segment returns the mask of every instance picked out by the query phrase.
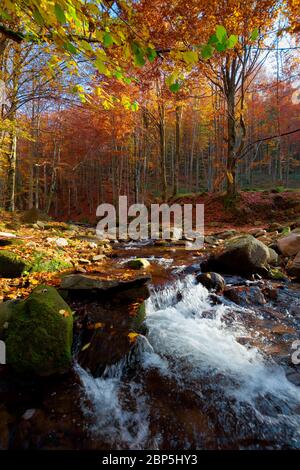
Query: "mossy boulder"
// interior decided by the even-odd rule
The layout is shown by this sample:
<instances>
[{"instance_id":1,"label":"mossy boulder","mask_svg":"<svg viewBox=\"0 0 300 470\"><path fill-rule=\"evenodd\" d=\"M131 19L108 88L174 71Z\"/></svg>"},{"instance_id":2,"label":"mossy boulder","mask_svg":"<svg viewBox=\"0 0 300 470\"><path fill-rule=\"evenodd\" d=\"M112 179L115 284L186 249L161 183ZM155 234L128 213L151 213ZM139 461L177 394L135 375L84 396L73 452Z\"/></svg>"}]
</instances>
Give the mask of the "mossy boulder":
<instances>
[{"instance_id":1,"label":"mossy boulder","mask_svg":"<svg viewBox=\"0 0 300 470\"><path fill-rule=\"evenodd\" d=\"M32 208L32 209L25 211L22 213L20 218L22 223L27 224L33 224L37 222L38 221L49 221L50 217L46 214L40 210L36 208Z\"/></svg>"},{"instance_id":2,"label":"mossy boulder","mask_svg":"<svg viewBox=\"0 0 300 470\"><path fill-rule=\"evenodd\" d=\"M130 268L131 269L145 269L149 267L150 267L150 265L149 261L143 258L138 258L131 260L126 263L126 267Z\"/></svg>"},{"instance_id":3,"label":"mossy boulder","mask_svg":"<svg viewBox=\"0 0 300 470\"><path fill-rule=\"evenodd\" d=\"M0 309L0 326L2 317L7 324L4 332L7 352L7 364L13 367L16 372L22 375L32 375L47 376L66 372L70 367L72 358L71 352L73 333L73 319L71 309L53 287L42 285L33 290L29 297L23 301L2 305Z\"/></svg>"},{"instance_id":4,"label":"mossy boulder","mask_svg":"<svg viewBox=\"0 0 300 470\"><path fill-rule=\"evenodd\" d=\"M5 334L5 330L6 330L13 316L16 311L16 308L17 304L21 301L12 300L8 300L8 301L1 303L0 304L0 339L4 339Z\"/></svg>"},{"instance_id":5,"label":"mossy boulder","mask_svg":"<svg viewBox=\"0 0 300 470\"><path fill-rule=\"evenodd\" d=\"M0 250L0 277L7 278L14 278L22 276L25 271L29 269L28 262L24 260L12 251L6 250Z\"/></svg>"},{"instance_id":6,"label":"mossy boulder","mask_svg":"<svg viewBox=\"0 0 300 470\"><path fill-rule=\"evenodd\" d=\"M245 275L256 273L266 273L270 257L270 253L268 247L263 243L251 235L242 235L230 239L225 243L224 250L220 253L208 259L205 263L201 264L201 270L204 272L212 271Z\"/></svg>"}]
</instances>

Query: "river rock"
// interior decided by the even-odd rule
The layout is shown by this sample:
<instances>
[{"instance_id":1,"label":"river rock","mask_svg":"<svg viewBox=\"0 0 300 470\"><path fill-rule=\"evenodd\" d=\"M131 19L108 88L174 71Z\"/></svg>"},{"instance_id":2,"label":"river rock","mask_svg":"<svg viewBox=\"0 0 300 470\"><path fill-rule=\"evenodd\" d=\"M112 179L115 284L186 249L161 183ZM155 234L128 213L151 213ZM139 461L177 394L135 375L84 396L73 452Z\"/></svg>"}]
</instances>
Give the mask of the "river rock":
<instances>
[{"instance_id":1,"label":"river rock","mask_svg":"<svg viewBox=\"0 0 300 470\"><path fill-rule=\"evenodd\" d=\"M98 244L95 242L90 242L88 246L89 246L89 248L93 250L98 248Z\"/></svg>"},{"instance_id":2,"label":"river rock","mask_svg":"<svg viewBox=\"0 0 300 470\"><path fill-rule=\"evenodd\" d=\"M135 287L139 287L144 285L152 278L149 276L138 276L132 279L123 280L117 279L104 279L100 277L96 276L80 274L72 274L64 277L61 282L61 288L66 290L73 291L91 290L102 291L108 291L114 289L130 289Z\"/></svg>"},{"instance_id":3,"label":"river rock","mask_svg":"<svg viewBox=\"0 0 300 470\"><path fill-rule=\"evenodd\" d=\"M278 265L279 259L278 255L274 249L270 247L268 247L269 252L269 256L268 263L271 265Z\"/></svg>"},{"instance_id":4,"label":"river rock","mask_svg":"<svg viewBox=\"0 0 300 470\"><path fill-rule=\"evenodd\" d=\"M263 305L267 302L262 292L258 286L233 286L225 288L224 292L224 296L232 301L238 305L243 306L259 305Z\"/></svg>"},{"instance_id":5,"label":"river rock","mask_svg":"<svg viewBox=\"0 0 300 470\"><path fill-rule=\"evenodd\" d=\"M106 255L102 254L98 254L98 255L93 256L92 260L95 262L103 261L107 258Z\"/></svg>"},{"instance_id":6,"label":"river rock","mask_svg":"<svg viewBox=\"0 0 300 470\"><path fill-rule=\"evenodd\" d=\"M144 300L149 296L149 290L144 287L127 289L115 292L108 296L100 295L96 298L86 296L83 303L84 307L84 312L87 312L86 319L82 326L82 344L78 358L80 365L91 372L96 377L101 376L104 371L107 367L117 363L122 360L127 362L134 350L139 333L145 335L147 332L147 327L145 323L146 313L146 308Z\"/></svg>"},{"instance_id":7,"label":"river rock","mask_svg":"<svg viewBox=\"0 0 300 470\"><path fill-rule=\"evenodd\" d=\"M28 263L20 257L14 253L10 251L6 250L0 250L0 277L7 278L16 278L22 276L23 272L28 269Z\"/></svg>"},{"instance_id":8,"label":"river rock","mask_svg":"<svg viewBox=\"0 0 300 470\"><path fill-rule=\"evenodd\" d=\"M212 236L208 235L210 236L205 236L204 241L206 243L210 245L212 245L216 244L217 240L218 241L216 237Z\"/></svg>"},{"instance_id":9,"label":"river rock","mask_svg":"<svg viewBox=\"0 0 300 470\"><path fill-rule=\"evenodd\" d=\"M216 234L218 238L225 239L227 239L232 237L236 235L237 235L237 234L236 230L225 230L227 231L219 232Z\"/></svg>"},{"instance_id":10,"label":"river rock","mask_svg":"<svg viewBox=\"0 0 300 470\"><path fill-rule=\"evenodd\" d=\"M289 381L295 385L299 387L300 387L300 370L295 370L297 369L288 368L290 369L286 372L286 376Z\"/></svg>"},{"instance_id":11,"label":"river rock","mask_svg":"<svg viewBox=\"0 0 300 470\"><path fill-rule=\"evenodd\" d=\"M225 287L225 282L222 276L217 273L213 272L209 272L207 273L201 273L196 276L196 280L209 290L213 290L219 293L223 291Z\"/></svg>"},{"instance_id":12,"label":"river rock","mask_svg":"<svg viewBox=\"0 0 300 470\"><path fill-rule=\"evenodd\" d=\"M299 252L296 256L292 262L291 266L289 267L288 272L290 275L300 279L300 250Z\"/></svg>"},{"instance_id":13,"label":"river rock","mask_svg":"<svg viewBox=\"0 0 300 470\"><path fill-rule=\"evenodd\" d=\"M225 244L224 249L221 253L212 256L200 266L203 272L214 271L237 274L246 275L259 272L265 272L270 258L269 248L251 235L242 235L229 240Z\"/></svg>"},{"instance_id":14,"label":"river rock","mask_svg":"<svg viewBox=\"0 0 300 470\"><path fill-rule=\"evenodd\" d=\"M283 227L280 223L274 222L270 224L268 230L270 232L276 231L280 231L284 228Z\"/></svg>"},{"instance_id":15,"label":"river rock","mask_svg":"<svg viewBox=\"0 0 300 470\"><path fill-rule=\"evenodd\" d=\"M56 246L60 248L63 248L69 245L68 241L64 238L57 238L55 241Z\"/></svg>"},{"instance_id":16,"label":"river rock","mask_svg":"<svg viewBox=\"0 0 300 470\"><path fill-rule=\"evenodd\" d=\"M127 268L134 269L145 269L149 267L150 267L150 265L149 261L143 258L137 258L127 262L125 265Z\"/></svg>"},{"instance_id":17,"label":"river rock","mask_svg":"<svg viewBox=\"0 0 300 470\"><path fill-rule=\"evenodd\" d=\"M300 252L300 234L296 233L292 233L287 236L279 239L277 242L278 247L281 253L285 256L293 256Z\"/></svg>"},{"instance_id":18,"label":"river rock","mask_svg":"<svg viewBox=\"0 0 300 470\"><path fill-rule=\"evenodd\" d=\"M7 355L7 363L17 372L22 375L33 375L46 376L66 372L70 367L72 358L71 351L73 332L73 316L70 308L53 287L42 285L33 290L29 297L25 300L9 304L8 309L5 304L0 306L0 318L4 315L7 328L4 333Z\"/></svg>"},{"instance_id":19,"label":"river rock","mask_svg":"<svg viewBox=\"0 0 300 470\"><path fill-rule=\"evenodd\" d=\"M0 238L7 239L14 239L18 236L17 235L12 233L6 232L0 232Z\"/></svg>"},{"instance_id":20,"label":"river rock","mask_svg":"<svg viewBox=\"0 0 300 470\"><path fill-rule=\"evenodd\" d=\"M39 220L36 222L37 227L42 230L46 229L45 228L45 223L43 221Z\"/></svg>"},{"instance_id":21,"label":"river rock","mask_svg":"<svg viewBox=\"0 0 300 470\"><path fill-rule=\"evenodd\" d=\"M252 229L249 233L255 237L258 238L266 235L266 230L262 229L256 230L258 229Z\"/></svg>"}]
</instances>

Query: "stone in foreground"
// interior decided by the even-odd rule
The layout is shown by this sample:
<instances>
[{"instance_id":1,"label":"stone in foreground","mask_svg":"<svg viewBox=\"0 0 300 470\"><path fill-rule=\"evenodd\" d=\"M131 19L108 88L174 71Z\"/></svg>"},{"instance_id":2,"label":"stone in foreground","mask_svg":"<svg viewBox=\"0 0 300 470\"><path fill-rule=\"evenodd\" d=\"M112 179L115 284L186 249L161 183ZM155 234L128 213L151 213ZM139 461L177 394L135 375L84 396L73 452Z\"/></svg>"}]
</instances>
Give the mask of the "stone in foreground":
<instances>
[{"instance_id":1,"label":"stone in foreground","mask_svg":"<svg viewBox=\"0 0 300 470\"><path fill-rule=\"evenodd\" d=\"M73 317L70 308L53 287L42 285L33 290L29 297L25 300L9 304L9 315L7 315L7 309L0 307L0 317L5 314L6 326L4 334L7 352L7 364L12 366L14 370L22 375L32 375L47 376L64 373L70 368L72 358L71 352L73 333Z\"/></svg>"}]
</instances>

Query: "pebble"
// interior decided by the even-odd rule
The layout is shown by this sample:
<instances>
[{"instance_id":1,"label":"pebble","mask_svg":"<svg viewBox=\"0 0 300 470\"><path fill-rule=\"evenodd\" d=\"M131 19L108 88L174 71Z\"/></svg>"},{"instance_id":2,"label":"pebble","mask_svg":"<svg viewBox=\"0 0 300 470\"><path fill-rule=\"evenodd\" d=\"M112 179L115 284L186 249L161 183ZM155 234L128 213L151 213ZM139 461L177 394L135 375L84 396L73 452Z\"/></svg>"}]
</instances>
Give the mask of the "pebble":
<instances>
[{"instance_id":1,"label":"pebble","mask_svg":"<svg viewBox=\"0 0 300 470\"><path fill-rule=\"evenodd\" d=\"M25 420L29 420L33 417L36 412L36 409L27 409L23 415L22 418Z\"/></svg>"}]
</instances>

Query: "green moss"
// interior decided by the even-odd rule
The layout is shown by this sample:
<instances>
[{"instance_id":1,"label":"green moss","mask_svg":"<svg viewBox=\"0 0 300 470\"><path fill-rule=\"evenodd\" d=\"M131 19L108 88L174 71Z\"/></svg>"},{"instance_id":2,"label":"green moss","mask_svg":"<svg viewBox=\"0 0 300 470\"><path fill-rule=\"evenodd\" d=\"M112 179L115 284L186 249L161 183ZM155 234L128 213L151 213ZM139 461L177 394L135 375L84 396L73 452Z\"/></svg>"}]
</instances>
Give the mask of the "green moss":
<instances>
[{"instance_id":1,"label":"green moss","mask_svg":"<svg viewBox=\"0 0 300 470\"><path fill-rule=\"evenodd\" d=\"M45 252L39 251L34 253L34 256L30 270L30 272L55 272L64 270L72 267L71 263L58 256L51 259L49 259L49 255Z\"/></svg>"},{"instance_id":2,"label":"green moss","mask_svg":"<svg viewBox=\"0 0 300 470\"><path fill-rule=\"evenodd\" d=\"M275 269L269 269L269 275L271 279L278 280L286 280L289 278L279 269L273 268Z\"/></svg>"},{"instance_id":3,"label":"green moss","mask_svg":"<svg viewBox=\"0 0 300 470\"><path fill-rule=\"evenodd\" d=\"M279 193L285 192L286 190L284 186L277 186L274 190L274 192Z\"/></svg>"},{"instance_id":4,"label":"green moss","mask_svg":"<svg viewBox=\"0 0 300 470\"><path fill-rule=\"evenodd\" d=\"M22 276L22 274L30 268L28 262L22 259L16 254L8 250L0 250L0 277L9 278L14 278Z\"/></svg>"},{"instance_id":5,"label":"green moss","mask_svg":"<svg viewBox=\"0 0 300 470\"><path fill-rule=\"evenodd\" d=\"M70 366L71 362L71 352L73 332L73 320L72 313L69 307L54 288L49 286L38 286L31 294L28 298L14 306L14 313L6 331L7 363L13 367L17 372L23 375L34 374L45 376L53 374L65 372Z\"/></svg>"},{"instance_id":6,"label":"green moss","mask_svg":"<svg viewBox=\"0 0 300 470\"><path fill-rule=\"evenodd\" d=\"M146 317L146 306L145 302L144 302L139 305L137 312L137 314L133 317L131 325L131 329L136 332L143 334L145 334L147 329L145 323L144 324Z\"/></svg>"},{"instance_id":7,"label":"green moss","mask_svg":"<svg viewBox=\"0 0 300 470\"><path fill-rule=\"evenodd\" d=\"M9 300L0 304L0 338L3 338L5 334L6 327L9 323L13 317L17 310L17 306L20 301L13 300Z\"/></svg>"},{"instance_id":8,"label":"green moss","mask_svg":"<svg viewBox=\"0 0 300 470\"><path fill-rule=\"evenodd\" d=\"M281 231L281 233L280 231L281 236L287 236L291 231L290 227L284 227Z\"/></svg>"}]
</instances>

